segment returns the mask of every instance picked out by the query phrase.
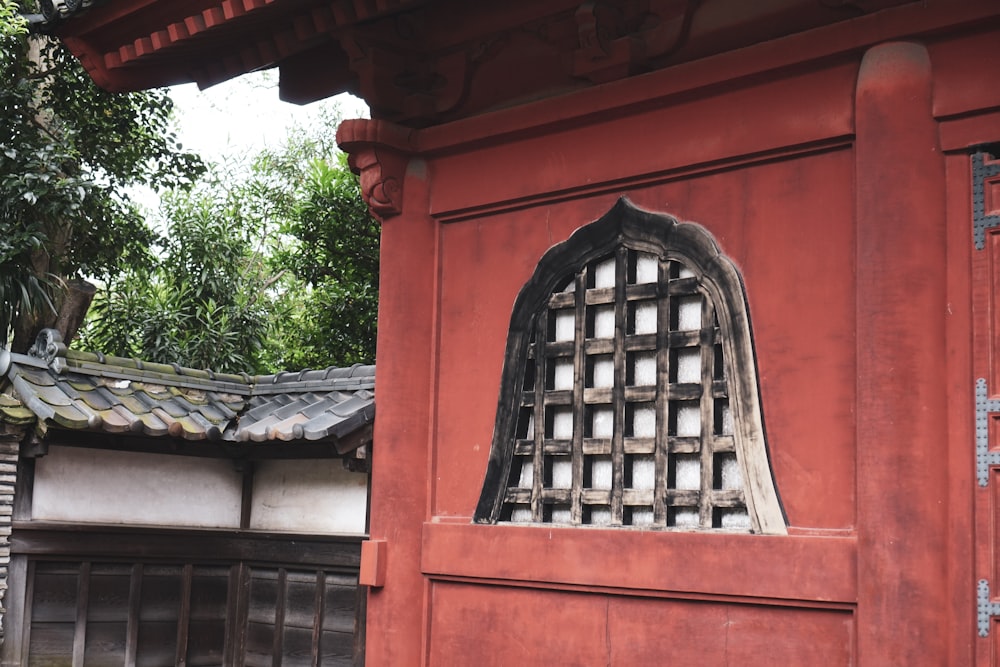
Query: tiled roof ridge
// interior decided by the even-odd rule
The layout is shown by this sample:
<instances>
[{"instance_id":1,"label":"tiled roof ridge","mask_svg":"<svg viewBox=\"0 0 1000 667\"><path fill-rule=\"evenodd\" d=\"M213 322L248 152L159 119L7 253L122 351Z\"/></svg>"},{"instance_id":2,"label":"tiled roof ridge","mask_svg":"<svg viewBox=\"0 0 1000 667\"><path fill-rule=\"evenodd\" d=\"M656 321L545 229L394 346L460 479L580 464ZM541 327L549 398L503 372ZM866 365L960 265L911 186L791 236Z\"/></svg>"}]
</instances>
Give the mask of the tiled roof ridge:
<instances>
[{"instance_id":1,"label":"tiled roof ridge","mask_svg":"<svg viewBox=\"0 0 1000 667\"><path fill-rule=\"evenodd\" d=\"M283 371L276 374L254 376L250 381L253 396L314 388L324 388L340 390L374 389L375 366L356 363L348 367L339 367L331 366L324 369L308 369L300 371Z\"/></svg>"},{"instance_id":2,"label":"tiled roof ridge","mask_svg":"<svg viewBox=\"0 0 1000 667\"><path fill-rule=\"evenodd\" d=\"M184 367L177 364L169 364L145 361L137 358L110 356L98 353L69 350L64 357L60 357L53 361L49 368L60 374L67 370L78 373L128 380L146 382L160 380L167 384L184 387L225 389L237 393L249 393L254 378L247 374L218 373L214 371Z\"/></svg>"},{"instance_id":3,"label":"tiled roof ridge","mask_svg":"<svg viewBox=\"0 0 1000 667\"><path fill-rule=\"evenodd\" d=\"M374 388L375 366L356 363L347 367L330 366L324 369L307 369L299 371L284 371L274 374L259 375L219 373L212 370L185 367L175 363L150 362L137 358L123 357L68 349L62 342L61 334L56 329L44 329L38 336L33 347L24 355L0 349L0 375L5 374L11 362L49 370L62 375L68 370L74 373L141 382L161 382L166 385L189 388L224 390L233 393L247 395L262 395L317 388L342 391Z\"/></svg>"},{"instance_id":4,"label":"tiled roof ridge","mask_svg":"<svg viewBox=\"0 0 1000 667\"><path fill-rule=\"evenodd\" d=\"M232 389L248 391L252 378L249 374L225 374L207 370L184 367L174 363L169 364L145 361L141 359L107 355L100 352L87 352L67 349L58 330L44 328L38 335L33 346L26 355L9 354L20 363L26 363L38 367L46 367L61 375L66 369L85 374L140 381L159 379L175 384L175 380L180 379L182 385L187 382L200 386L210 385L218 388L219 384L235 385Z\"/></svg>"},{"instance_id":5,"label":"tiled roof ridge","mask_svg":"<svg viewBox=\"0 0 1000 667\"><path fill-rule=\"evenodd\" d=\"M29 354L19 354L0 349L0 374L8 388L0 397L0 424L19 427L34 423L43 428L52 425L70 429L202 440L246 442L312 441L343 438L370 423L374 416L375 366L366 365L251 376L247 374L225 374L96 353L68 351L56 331L45 330Z\"/></svg>"}]
</instances>

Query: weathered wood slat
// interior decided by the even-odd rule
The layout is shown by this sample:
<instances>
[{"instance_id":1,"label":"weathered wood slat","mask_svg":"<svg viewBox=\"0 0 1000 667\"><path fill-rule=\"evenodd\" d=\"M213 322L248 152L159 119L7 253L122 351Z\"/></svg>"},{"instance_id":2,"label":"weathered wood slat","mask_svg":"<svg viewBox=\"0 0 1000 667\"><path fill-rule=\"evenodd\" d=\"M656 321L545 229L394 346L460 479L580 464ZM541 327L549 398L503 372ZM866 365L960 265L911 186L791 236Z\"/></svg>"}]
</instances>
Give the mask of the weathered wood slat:
<instances>
[{"instance_id":1,"label":"weathered wood slat","mask_svg":"<svg viewBox=\"0 0 1000 667\"><path fill-rule=\"evenodd\" d=\"M78 564L74 571L47 571L44 564L35 568L36 574L32 612L32 621L73 623L76 616L74 601L77 595L80 568Z\"/></svg>"},{"instance_id":2,"label":"weathered wood slat","mask_svg":"<svg viewBox=\"0 0 1000 667\"><path fill-rule=\"evenodd\" d=\"M135 667L139 627L139 616L142 592L143 567L141 563L132 564L132 567L129 584L128 612L127 621L127 637L125 655L125 667Z\"/></svg>"},{"instance_id":3,"label":"weathered wood slat","mask_svg":"<svg viewBox=\"0 0 1000 667\"><path fill-rule=\"evenodd\" d=\"M657 283L642 283L638 284L626 284L625 297L627 301L642 300L647 300L656 299L659 295L660 290ZM635 261L636 254L631 252L629 260L630 264Z\"/></svg>"},{"instance_id":4,"label":"weathered wood slat","mask_svg":"<svg viewBox=\"0 0 1000 667\"><path fill-rule=\"evenodd\" d=\"M553 488L544 488L541 493L541 500L550 505L556 504L563 505L569 505L571 501L571 489Z\"/></svg>"},{"instance_id":5,"label":"weathered wood slat","mask_svg":"<svg viewBox=\"0 0 1000 667\"><path fill-rule=\"evenodd\" d=\"M30 640L26 649L22 663L26 667L74 664L67 660L67 655L71 655L74 638L74 624L64 623L33 622Z\"/></svg>"},{"instance_id":6,"label":"weathered wood slat","mask_svg":"<svg viewBox=\"0 0 1000 667\"><path fill-rule=\"evenodd\" d=\"M546 341L544 348L544 356L548 358L569 358L573 356L574 352L574 346L573 341ZM540 374L539 377L545 377Z\"/></svg>"},{"instance_id":7,"label":"weathered wood slat","mask_svg":"<svg viewBox=\"0 0 1000 667\"><path fill-rule=\"evenodd\" d=\"M284 650L284 638L287 630L285 622L287 591L286 570L282 568L278 570L277 592L274 621L274 628L272 650L272 667L281 667Z\"/></svg>"},{"instance_id":8,"label":"weathered wood slat","mask_svg":"<svg viewBox=\"0 0 1000 667\"><path fill-rule=\"evenodd\" d=\"M652 507L654 500L654 490L650 489L623 489L622 497L623 505L633 507L637 506Z\"/></svg>"},{"instance_id":9,"label":"weathered wood slat","mask_svg":"<svg viewBox=\"0 0 1000 667\"><path fill-rule=\"evenodd\" d=\"M671 401L694 401L699 400L702 394L702 385L694 383L684 383L682 384L672 384L664 385L666 388L667 399Z\"/></svg>"},{"instance_id":10,"label":"weathered wood slat","mask_svg":"<svg viewBox=\"0 0 1000 667\"><path fill-rule=\"evenodd\" d=\"M627 269L627 250L620 246L615 253L615 334L613 402L613 423L611 459L612 467L611 525L623 525L623 515L622 490L624 486L624 448L625 400L624 396L626 375L626 352L624 344L627 321L627 312L625 296Z\"/></svg>"},{"instance_id":11,"label":"weathered wood slat","mask_svg":"<svg viewBox=\"0 0 1000 667\"><path fill-rule=\"evenodd\" d=\"M547 421L545 401L545 385L538 379L546 377L546 365L547 361L544 351L548 344L548 331L549 323L547 317L537 317L535 352L536 352L534 389L535 393L534 414L534 447L532 465L533 474L532 479L532 491L530 499L530 511L533 522L543 522L544 509L541 499L544 476L544 439L552 434L547 432L549 428Z\"/></svg>"},{"instance_id":12,"label":"weathered wood slat","mask_svg":"<svg viewBox=\"0 0 1000 667\"><path fill-rule=\"evenodd\" d=\"M702 331L696 329L694 330L672 330L667 333L667 343L669 348L695 347L701 344L702 338ZM677 308L672 306L672 310L676 312Z\"/></svg>"},{"instance_id":13,"label":"weathered wood slat","mask_svg":"<svg viewBox=\"0 0 1000 667\"><path fill-rule=\"evenodd\" d=\"M672 507L677 506L698 508L701 496L700 490L668 489L665 493L665 500L667 505Z\"/></svg>"},{"instance_id":14,"label":"weathered wood slat","mask_svg":"<svg viewBox=\"0 0 1000 667\"><path fill-rule=\"evenodd\" d=\"M573 308L575 304L575 293L571 291L569 292L555 292L549 296L547 305L549 309L562 309Z\"/></svg>"},{"instance_id":15,"label":"weathered wood slat","mask_svg":"<svg viewBox=\"0 0 1000 667\"><path fill-rule=\"evenodd\" d=\"M545 393L544 400L545 404L549 406L572 406L574 401L572 390L566 390L564 391L549 391Z\"/></svg>"},{"instance_id":16,"label":"weathered wood slat","mask_svg":"<svg viewBox=\"0 0 1000 667\"><path fill-rule=\"evenodd\" d=\"M175 664L179 667L187 667L189 627L190 621L193 568L192 564L185 564L182 569L180 597L178 613L175 648Z\"/></svg>"},{"instance_id":17,"label":"weathered wood slat","mask_svg":"<svg viewBox=\"0 0 1000 667\"><path fill-rule=\"evenodd\" d=\"M202 562L206 563L241 561L295 565L321 565L326 569L356 571L360 564L360 543L363 536L294 536L235 531L204 531L177 529L103 527L43 522L15 522L11 542L12 553L38 556L69 553L98 560L102 558L139 559L155 557L161 561Z\"/></svg>"},{"instance_id":18,"label":"weathered wood slat","mask_svg":"<svg viewBox=\"0 0 1000 667\"><path fill-rule=\"evenodd\" d=\"M557 455L570 455L573 447L573 440L553 440L545 439L543 446L543 451L546 456Z\"/></svg>"},{"instance_id":19,"label":"weathered wood slat","mask_svg":"<svg viewBox=\"0 0 1000 667\"><path fill-rule=\"evenodd\" d=\"M611 491L609 490L588 488L582 490L582 500L584 504L591 505L610 506L611 500Z\"/></svg>"},{"instance_id":20,"label":"weathered wood slat","mask_svg":"<svg viewBox=\"0 0 1000 667\"><path fill-rule=\"evenodd\" d=\"M309 667L312 662L312 630L306 628L286 627L284 633L282 654L277 657L277 664L283 667Z\"/></svg>"},{"instance_id":21,"label":"weathered wood slat","mask_svg":"<svg viewBox=\"0 0 1000 667\"><path fill-rule=\"evenodd\" d=\"M624 389L624 400L628 403L648 403L655 400L657 389L655 385L647 385L645 386L626 386Z\"/></svg>"},{"instance_id":22,"label":"weathered wood slat","mask_svg":"<svg viewBox=\"0 0 1000 667\"><path fill-rule=\"evenodd\" d=\"M666 438L667 442L667 449L671 454L676 453L687 454L700 452L701 448L701 439L698 437L676 436L671 436Z\"/></svg>"},{"instance_id":23,"label":"weathered wood slat","mask_svg":"<svg viewBox=\"0 0 1000 667\"><path fill-rule=\"evenodd\" d=\"M286 572L284 622L286 627L294 627L308 629L312 629L315 623L317 586L315 573L304 572L298 573Z\"/></svg>"},{"instance_id":24,"label":"weathered wood slat","mask_svg":"<svg viewBox=\"0 0 1000 667\"><path fill-rule=\"evenodd\" d=\"M612 446L612 442L611 438L585 438L581 444L582 452L586 455L610 455Z\"/></svg>"},{"instance_id":25,"label":"weathered wood slat","mask_svg":"<svg viewBox=\"0 0 1000 667\"><path fill-rule=\"evenodd\" d=\"M504 500L508 503L519 504L530 504L533 496L531 489L527 489L509 488L506 492Z\"/></svg>"},{"instance_id":26,"label":"weathered wood slat","mask_svg":"<svg viewBox=\"0 0 1000 667\"><path fill-rule=\"evenodd\" d=\"M736 451L734 436L728 435L715 435L712 439L712 448L717 453L730 453Z\"/></svg>"},{"instance_id":27,"label":"weathered wood slat","mask_svg":"<svg viewBox=\"0 0 1000 667\"><path fill-rule=\"evenodd\" d=\"M179 664L175 661L177 626L176 621L143 621L140 626L136 650L136 667L158 667Z\"/></svg>"},{"instance_id":28,"label":"weathered wood slat","mask_svg":"<svg viewBox=\"0 0 1000 667\"><path fill-rule=\"evenodd\" d=\"M226 643L225 638L226 630L224 616L220 616L215 619L199 619L197 623L192 622L189 631L187 665L195 666L223 664Z\"/></svg>"},{"instance_id":29,"label":"weathered wood slat","mask_svg":"<svg viewBox=\"0 0 1000 667\"><path fill-rule=\"evenodd\" d=\"M586 405L611 405L613 398L611 387L598 387L596 388L585 388L583 391L583 399L582 403Z\"/></svg>"},{"instance_id":30,"label":"weathered wood slat","mask_svg":"<svg viewBox=\"0 0 1000 667\"><path fill-rule=\"evenodd\" d=\"M356 580L350 580L344 576L326 574L325 580L322 627L324 631L336 632L349 634L355 630L355 614L357 602L357 589Z\"/></svg>"},{"instance_id":31,"label":"weathered wood slat","mask_svg":"<svg viewBox=\"0 0 1000 667\"><path fill-rule=\"evenodd\" d=\"M714 422L714 397L706 389L711 387L714 376L714 364L715 360L713 326L716 317L713 303L707 295L701 295L701 383L702 391L699 404L701 423L700 437L701 441L701 495L699 505L699 523L702 528L711 528L713 521L712 495L707 491L712 488L714 477L714 453L712 447L712 430Z\"/></svg>"},{"instance_id":32,"label":"weathered wood slat","mask_svg":"<svg viewBox=\"0 0 1000 667\"><path fill-rule=\"evenodd\" d=\"M732 490L714 490L710 492L711 498L711 502L714 507L742 507L745 503L744 496L742 490L736 489Z\"/></svg>"},{"instance_id":33,"label":"weathered wood slat","mask_svg":"<svg viewBox=\"0 0 1000 667\"><path fill-rule=\"evenodd\" d=\"M612 355L615 348L615 344L613 339L587 339L584 343L585 354L589 356L600 355Z\"/></svg>"},{"instance_id":34,"label":"weathered wood slat","mask_svg":"<svg viewBox=\"0 0 1000 667\"><path fill-rule=\"evenodd\" d=\"M662 289L662 285L668 282L671 269L675 262L667 261L660 257L657 263L657 284L660 289L660 297L657 304L656 365L656 386L655 403L656 429L654 437L654 471L653 524L657 527L664 527L667 522L667 508L665 500L668 475L668 437L664 422L668 409L670 382L675 361L668 344L671 314L671 297L669 289Z\"/></svg>"},{"instance_id":35,"label":"weathered wood slat","mask_svg":"<svg viewBox=\"0 0 1000 667\"><path fill-rule=\"evenodd\" d=\"M325 575L321 570L315 573L315 580L313 588L313 616L311 624L311 652L310 667L318 667L321 663L322 647L321 643L322 637L322 631L325 612L326 586Z\"/></svg>"},{"instance_id":36,"label":"weathered wood slat","mask_svg":"<svg viewBox=\"0 0 1000 667\"><path fill-rule=\"evenodd\" d=\"M116 667L125 664L127 637L127 622L88 622L86 651L85 652L84 665Z\"/></svg>"},{"instance_id":37,"label":"weathered wood slat","mask_svg":"<svg viewBox=\"0 0 1000 667\"><path fill-rule=\"evenodd\" d=\"M628 455L637 454L655 454L657 448L656 439L652 437L629 437L624 439L624 453Z\"/></svg>"},{"instance_id":38,"label":"weathered wood slat","mask_svg":"<svg viewBox=\"0 0 1000 667\"><path fill-rule=\"evenodd\" d=\"M627 352L646 351L652 351L656 349L657 338L657 334L653 333L640 334L628 333L624 338L621 344L622 348Z\"/></svg>"},{"instance_id":39,"label":"weathered wood slat","mask_svg":"<svg viewBox=\"0 0 1000 667\"><path fill-rule=\"evenodd\" d=\"M606 305L614 303L615 299L615 290L612 286L605 288L596 288L586 289L585 297L587 306Z\"/></svg>"},{"instance_id":40,"label":"weathered wood slat","mask_svg":"<svg viewBox=\"0 0 1000 667\"><path fill-rule=\"evenodd\" d=\"M91 568L91 562L83 562L79 567L76 597L76 608L72 655L72 667L83 667L86 642L86 633L88 618L89 597ZM70 608L69 603L65 607Z\"/></svg>"},{"instance_id":41,"label":"weathered wood slat","mask_svg":"<svg viewBox=\"0 0 1000 667\"><path fill-rule=\"evenodd\" d=\"M273 647L275 640L274 636L276 632L273 622L263 623L251 621L246 628L246 647L243 658L244 667L271 667L273 660Z\"/></svg>"},{"instance_id":42,"label":"weathered wood slat","mask_svg":"<svg viewBox=\"0 0 1000 667\"><path fill-rule=\"evenodd\" d=\"M667 288L669 294L683 296L692 295L696 293L698 289L699 282L697 277L686 277L684 278L672 278L669 282Z\"/></svg>"},{"instance_id":43,"label":"weathered wood slat","mask_svg":"<svg viewBox=\"0 0 1000 667\"><path fill-rule=\"evenodd\" d=\"M125 564L106 564L96 563L91 566L90 583L90 599L88 607L89 622L99 622L127 623L129 611L129 602L130 566Z\"/></svg>"},{"instance_id":44,"label":"weathered wood slat","mask_svg":"<svg viewBox=\"0 0 1000 667\"><path fill-rule=\"evenodd\" d=\"M140 614L141 623L161 621L167 621L174 622L178 619L183 589L183 567L165 567L143 566L142 591Z\"/></svg>"},{"instance_id":45,"label":"weathered wood slat","mask_svg":"<svg viewBox=\"0 0 1000 667\"><path fill-rule=\"evenodd\" d=\"M514 451L516 456L526 456L531 455L534 449L534 441L525 440L521 440L516 443Z\"/></svg>"}]
</instances>

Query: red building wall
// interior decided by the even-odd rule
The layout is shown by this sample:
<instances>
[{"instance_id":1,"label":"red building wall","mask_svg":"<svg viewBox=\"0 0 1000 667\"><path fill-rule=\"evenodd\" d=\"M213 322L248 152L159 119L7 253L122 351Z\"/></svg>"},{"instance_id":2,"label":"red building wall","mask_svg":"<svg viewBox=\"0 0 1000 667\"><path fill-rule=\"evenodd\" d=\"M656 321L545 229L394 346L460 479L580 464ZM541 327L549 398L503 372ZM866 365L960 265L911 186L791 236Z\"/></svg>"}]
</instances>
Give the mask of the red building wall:
<instances>
[{"instance_id":1,"label":"red building wall","mask_svg":"<svg viewBox=\"0 0 1000 667\"><path fill-rule=\"evenodd\" d=\"M981 250L974 243L971 152L1000 145L1000 11L991 0L613 2L623 20L666 20L664 25L619 25L604 3L337 2L331 4L204 2L94 10L63 37L104 85L125 88L191 78L210 83L260 66L281 66L283 94L308 100L350 87L366 96L378 121L347 121L338 132L374 213L384 220L370 541L363 550L362 579L370 586L367 635L368 665L992 665L1000 663L996 488L1000 368L996 361L997 233L988 230ZM743 274L752 322L771 468L788 520L787 536L474 524L472 518L487 469L511 307L545 250L605 213L622 194L644 208L703 224ZM985 214L1000 217L999 175L984 188Z\"/></svg>"},{"instance_id":2,"label":"red building wall","mask_svg":"<svg viewBox=\"0 0 1000 667\"><path fill-rule=\"evenodd\" d=\"M784 43L815 50L804 63L771 43L529 105L413 132L393 150L410 153L399 213L384 220L377 441L374 464L371 534L387 567L369 597L368 660L371 665L946 664L992 664L992 640L976 634L973 435L970 145L1000 139L994 55L981 58L1000 31L958 31L903 41L908 26L867 23L869 46L847 27ZM575 528L471 525L489 454L511 305L545 250L604 213L624 193L637 205L705 225L743 273L750 306L771 464L788 520L788 536L725 535Z\"/></svg>"}]
</instances>

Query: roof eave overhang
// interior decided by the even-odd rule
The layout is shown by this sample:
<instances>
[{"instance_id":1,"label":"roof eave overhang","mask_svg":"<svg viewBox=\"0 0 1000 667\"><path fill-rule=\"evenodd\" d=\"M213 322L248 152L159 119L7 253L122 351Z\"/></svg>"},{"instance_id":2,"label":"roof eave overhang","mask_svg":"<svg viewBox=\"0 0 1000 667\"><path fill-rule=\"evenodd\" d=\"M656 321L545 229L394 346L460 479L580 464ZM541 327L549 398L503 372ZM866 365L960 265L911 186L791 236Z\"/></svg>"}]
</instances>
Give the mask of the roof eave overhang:
<instances>
[{"instance_id":1,"label":"roof eave overhang","mask_svg":"<svg viewBox=\"0 0 1000 667\"><path fill-rule=\"evenodd\" d=\"M372 107L372 117L412 127L425 127L559 93L618 80L748 46L882 12L942 13L944 3L912 0L784 0L780 2L748 3L743 0L623 0L613 3L582 3L578 0L513 0L503 3L472 3L462 0L141 0L131 3L107 2L65 22L54 31L82 61L94 80L111 91L136 90L189 81L204 87L256 70L278 67L281 73L279 88L282 99L302 104L345 91L359 95Z\"/></svg>"}]
</instances>

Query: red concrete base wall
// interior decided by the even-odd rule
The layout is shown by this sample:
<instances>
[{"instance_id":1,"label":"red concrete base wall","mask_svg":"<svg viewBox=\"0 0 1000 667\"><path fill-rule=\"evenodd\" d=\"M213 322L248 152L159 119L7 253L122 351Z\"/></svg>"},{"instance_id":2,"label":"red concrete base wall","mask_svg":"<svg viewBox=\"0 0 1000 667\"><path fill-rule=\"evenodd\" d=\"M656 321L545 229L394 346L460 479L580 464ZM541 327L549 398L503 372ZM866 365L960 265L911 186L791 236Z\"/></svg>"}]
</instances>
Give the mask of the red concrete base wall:
<instances>
[{"instance_id":1,"label":"red concrete base wall","mask_svg":"<svg viewBox=\"0 0 1000 667\"><path fill-rule=\"evenodd\" d=\"M840 665L851 663L854 621L850 611L736 604L707 601L661 600L596 594L541 592L525 589L442 583L434 586L431 604L435 610L430 631L430 663L439 665L526 666L559 665L563 666L626 665L637 667L668 664L691 665ZM781 628L782 641L776 641L775 628Z\"/></svg>"}]
</instances>

